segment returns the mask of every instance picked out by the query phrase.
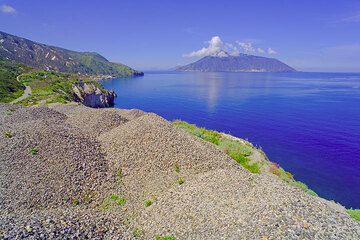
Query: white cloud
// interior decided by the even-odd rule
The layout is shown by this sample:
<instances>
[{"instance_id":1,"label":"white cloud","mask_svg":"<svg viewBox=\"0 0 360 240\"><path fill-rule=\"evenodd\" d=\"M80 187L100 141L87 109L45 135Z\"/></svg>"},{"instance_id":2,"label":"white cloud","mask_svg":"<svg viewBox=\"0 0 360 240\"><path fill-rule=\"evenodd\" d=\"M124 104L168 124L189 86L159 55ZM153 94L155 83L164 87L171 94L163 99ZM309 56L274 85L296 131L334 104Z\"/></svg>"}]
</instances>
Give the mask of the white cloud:
<instances>
[{"instance_id":1,"label":"white cloud","mask_svg":"<svg viewBox=\"0 0 360 240\"><path fill-rule=\"evenodd\" d=\"M229 55L234 56L238 56L240 55L240 51L237 47L230 43L226 43L225 46L224 51L226 51Z\"/></svg>"},{"instance_id":2,"label":"white cloud","mask_svg":"<svg viewBox=\"0 0 360 240\"><path fill-rule=\"evenodd\" d=\"M255 48L253 46L251 42L241 42L237 41L237 43L240 47L243 50L248 53L252 53L255 52Z\"/></svg>"},{"instance_id":3,"label":"white cloud","mask_svg":"<svg viewBox=\"0 0 360 240\"><path fill-rule=\"evenodd\" d=\"M194 51L188 54L183 55L186 57L201 57L213 55L217 54L220 50L221 51L224 45L224 44L218 35L211 38L211 39L208 43L208 47L205 47L197 51Z\"/></svg>"},{"instance_id":4,"label":"white cloud","mask_svg":"<svg viewBox=\"0 0 360 240\"><path fill-rule=\"evenodd\" d=\"M277 52L271 48L269 47L267 51L268 54L271 55L277 54Z\"/></svg>"},{"instance_id":5,"label":"white cloud","mask_svg":"<svg viewBox=\"0 0 360 240\"><path fill-rule=\"evenodd\" d=\"M16 9L9 5L4 4L0 6L0 11L7 14L15 14L17 13Z\"/></svg>"},{"instance_id":6,"label":"white cloud","mask_svg":"<svg viewBox=\"0 0 360 240\"><path fill-rule=\"evenodd\" d=\"M261 48L257 48L257 52L261 54L262 54L266 52Z\"/></svg>"},{"instance_id":7,"label":"white cloud","mask_svg":"<svg viewBox=\"0 0 360 240\"><path fill-rule=\"evenodd\" d=\"M262 48L254 46L252 42L243 42L237 41L233 44L229 43L224 43L219 36L213 36L211 40L207 42L207 46L200 49L187 54L182 55L185 57L194 57L217 56L221 57L234 56L240 56L241 52L251 54L256 54L254 53L263 54L267 53L268 55L276 54L276 51L270 48L266 51Z\"/></svg>"}]
</instances>

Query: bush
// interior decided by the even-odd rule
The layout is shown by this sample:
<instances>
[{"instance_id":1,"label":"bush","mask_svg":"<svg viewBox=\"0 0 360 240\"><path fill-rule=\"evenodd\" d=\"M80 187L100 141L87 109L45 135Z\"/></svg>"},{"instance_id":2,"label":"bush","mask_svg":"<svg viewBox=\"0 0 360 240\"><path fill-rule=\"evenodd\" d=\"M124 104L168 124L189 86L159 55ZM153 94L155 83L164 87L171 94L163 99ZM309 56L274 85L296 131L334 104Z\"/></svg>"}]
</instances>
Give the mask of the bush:
<instances>
[{"instance_id":1,"label":"bush","mask_svg":"<svg viewBox=\"0 0 360 240\"><path fill-rule=\"evenodd\" d=\"M33 155L33 156L38 154L38 149L34 147L30 149L30 154Z\"/></svg>"},{"instance_id":2,"label":"bush","mask_svg":"<svg viewBox=\"0 0 360 240\"><path fill-rule=\"evenodd\" d=\"M181 177L179 177L177 182L178 182L179 185L183 185L181 184L185 183L185 179Z\"/></svg>"},{"instance_id":3,"label":"bush","mask_svg":"<svg viewBox=\"0 0 360 240\"><path fill-rule=\"evenodd\" d=\"M244 144L239 141L225 138L222 137L221 133L212 130L208 130L204 128L200 128L193 124L190 124L176 119L173 123L176 127L183 129L188 132L204 140L212 143L219 146L226 153L232 158L240 164L246 169L253 173L260 173L260 168L258 163L249 164L250 160L247 156L250 156L252 152L250 147Z\"/></svg>"},{"instance_id":4,"label":"bush","mask_svg":"<svg viewBox=\"0 0 360 240\"><path fill-rule=\"evenodd\" d=\"M112 194L108 197L107 197L103 200L102 207L103 210L107 210L112 206L121 206L126 204L126 199L115 194Z\"/></svg>"},{"instance_id":5,"label":"bush","mask_svg":"<svg viewBox=\"0 0 360 240\"><path fill-rule=\"evenodd\" d=\"M146 199L144 203L145 207L148 207L152 205L153 203L153 201L148 199L147 200Z\"/></svg>"},{"instance_id":6,"label":"bush","mask_svg":"<svg viewBox=\"0 0 360 240\"><path fill-rule=\"evenodd\" d=\"M12 138L13 136L14 135L10 132L5 132L4 134L5 138Z\"/></svg>"},{"instance_id":7,"label":"bush","mask_svg":"<svg viewBox=\"0 0 360 240\"><path fill-rule=\"evenodd\" d=\"M178 173L180 173L180 165L179 164L175 164L175 168L174 166L175 170L175 172Z\"/></svg>"},{"instance_id":8,"label":"bush","mask_svg":"<svg viewBox=\"0 0 360 240\"><path fill-rule=\"evenodd\" d=\"M229 138L216 131L208 130L204 128L200 128L193 124L191 124L178 120L173 121L173 125L186 131L193 135L203 139L204 140L215 144L233 159L237 162L243 167L249 171L253 173L260 173L260 164L264 164L269 166L269 171L280 178L285 181L289 184L298 188L313 196L318 196L315 192L308 188L304 183L297 181L293 178L292 174L286 171L282 168L276 164L269 161L259 163L259 162L250 163L250 159L248 158L252 153L253 147L239 141L235 139ZM267 159L266 154L260 149L257 150ZM177 183L181 184L184 182L179 179Z\"/></svg>"},{"instance_id":9,"label":"bush","mask_svg":"<svg viewBox=\"0 0 360 240\"><path fill-rule=\"evenodd\" d=\"M21 96L24 92L25 86L17 80L17 76L18 76L22 73L24 68L20 67L23 65L17 64L15 63L10 61L0 60L0 102L10 102Z\"/></svg>"},{"instance_id":10,"label":"bush","mask_svg":"<svg viewBox=\"0 0 360 240\"><path fill-rule=\"evenodd\" d=\"M347 209L347 213L354 219L357 221L360 221L360 209Z\"/></svg>"}]
</instances>

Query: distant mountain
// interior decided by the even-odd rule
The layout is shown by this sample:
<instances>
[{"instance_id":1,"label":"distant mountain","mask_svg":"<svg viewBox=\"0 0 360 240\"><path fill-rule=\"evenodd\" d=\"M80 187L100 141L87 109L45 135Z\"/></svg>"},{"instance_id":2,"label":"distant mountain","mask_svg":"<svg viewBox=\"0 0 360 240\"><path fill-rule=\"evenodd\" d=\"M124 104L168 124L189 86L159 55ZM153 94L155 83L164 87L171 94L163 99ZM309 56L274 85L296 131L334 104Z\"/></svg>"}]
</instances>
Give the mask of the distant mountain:
<instances>
[{"instance_id":1,"label":"distant mountain","mask_svg":"<svg viewBox=\"0 0 360 240\"><path fill-rule=\"evenodd\" d=\"M143 73L135 70L123 64L110 62L98 53L90 52L78 52L34 42L30 40L5 33L0 31L0 60L11 60L30 66L55 71L75 73L95 75L108 75L120 77L125 76L134 76L143 75Z\"/></svg>"},{"instance_id":2,"label":"distant mountain","mask_svg":"<svg viewBox=\"0 0 360 240\"><path fill-rule=\"evenodd\" d=\"M190 71L213 72L292 72L297 71L284 63L278 60L273 58L269 58L245 54L241 54L238 56L232 56L222 50L215 55L203 57L203 58L193 63L183 66L179 67L175 70L182 71Z\"/></svg>"}]
</instances>

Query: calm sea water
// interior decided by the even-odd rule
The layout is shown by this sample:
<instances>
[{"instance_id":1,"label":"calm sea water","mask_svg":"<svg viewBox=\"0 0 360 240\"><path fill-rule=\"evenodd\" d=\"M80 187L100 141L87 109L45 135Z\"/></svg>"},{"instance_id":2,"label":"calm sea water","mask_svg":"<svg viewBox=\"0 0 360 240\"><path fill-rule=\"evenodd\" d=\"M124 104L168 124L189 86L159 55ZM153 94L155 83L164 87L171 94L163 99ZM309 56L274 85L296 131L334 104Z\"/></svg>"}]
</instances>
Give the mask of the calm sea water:
<instances>
[{"instance_id":1,"label":"calm sea water","mask_svg":"<svg viewBox=\"0 0 360 240\"><path fill-rule=\"evenodd\" d=\"M339 202L347 207L360 208L360 74L319 73L198 73L153 72L147 73L144 77L129 79L115 79L102 82L106 87L117 92L118 96L115 107L122 108L136 108L156 113L169 120L180 119L208 128L224 132L247 139L253 143L262 147L272 161L279 163L285 169L293 173L296 179L305 183L322 197Z\"/></svg>"}]
</instances>

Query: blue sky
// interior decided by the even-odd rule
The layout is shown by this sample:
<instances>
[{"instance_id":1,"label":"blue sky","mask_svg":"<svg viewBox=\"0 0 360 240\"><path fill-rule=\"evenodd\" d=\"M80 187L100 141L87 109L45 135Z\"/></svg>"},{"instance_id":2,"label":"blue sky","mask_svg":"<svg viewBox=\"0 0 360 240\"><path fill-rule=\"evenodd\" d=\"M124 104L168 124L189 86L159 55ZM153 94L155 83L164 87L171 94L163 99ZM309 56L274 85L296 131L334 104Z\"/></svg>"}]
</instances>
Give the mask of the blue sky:
<instances>
[{"instance_id":1,"label":"blue sky","mask_svg":"<svg viewBox=\"0 0 360 240\"><path fill-rule=\"evenodd\" d=\"M308 71L343 71L360 72L360 1L356 0L308 0L240 1L231 0L215 1L191 1L187 0L157 1L93 0L61 1L19 0L0 0L0 30L36 41L79 51L96 51L110 60L124 63L141 70L153 68L165 69L191 62L201 57L200 49L204 48L203 53L215 47L225 48L229 51L235 51L278 58L299 70Z\"/></svg>"}]
</instances>

